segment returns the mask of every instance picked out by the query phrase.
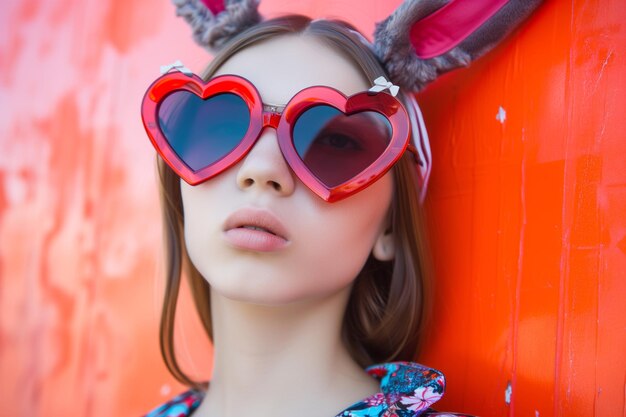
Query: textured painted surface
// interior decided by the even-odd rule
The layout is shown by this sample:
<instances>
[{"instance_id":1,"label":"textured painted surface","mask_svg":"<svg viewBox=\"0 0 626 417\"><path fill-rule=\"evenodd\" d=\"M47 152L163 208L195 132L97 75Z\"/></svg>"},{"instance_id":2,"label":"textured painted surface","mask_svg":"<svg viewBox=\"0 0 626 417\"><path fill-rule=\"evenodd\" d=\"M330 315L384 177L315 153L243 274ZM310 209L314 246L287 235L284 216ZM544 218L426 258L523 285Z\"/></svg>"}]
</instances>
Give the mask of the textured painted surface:
<instances>
[{"instance_id":1,"label":"textured painted surface","mask_svg":"<svg viewBox=\"0 0 626 417\"><path fill-rule=\"evenodd\" d=\"M626 324L623 300L626 295L626 190L624 96L626 89L626 9L622 1L551 1L515 37L468 71L458 71L425 93L421 99L432 134L434 163L433 182L429 201L439 286L438 330L433 333L432 349L424 355L424 360L445 370L451 386L445 404L484 415L518 415L617 416L625 414L624 391L626 372ZM505 392L510 382L510 405L505 405Z\"/></svg>"},{"instance_id":2,"label":"textured painted surface","mask_svg":"<svg viewBox=\"0 0 626 417\"><path fill-rule=\"evenodd\" d=\"M421 361L444 370L450 387L441 407L488 416L514 415L547 416L625 416L626 344L626 273L626 123L624 117L626 82L626 9L622 0L588 1L552 0L511 40L467 70L455 71L420 96L431 135L434 163L428 204L438 283L435 326ZM160 230L153 155L137 114L144 88L158 73L158 66L178 58L197 72L205 65L208 56L191 42L188 29L167 1L141 0L76 1L6 0L0 4L0 396L1 416L91 416L138 415L182 388L167 375L158 352L158 318L162 292ZM375 22L393 10L399 1L302 1L272 0L261 4L266 15L285 9L320 16L346 16L369 34ZM208 377L211 351L190 308L180 309L179 351L186 368Z\"/></svg>"}]
</instances>

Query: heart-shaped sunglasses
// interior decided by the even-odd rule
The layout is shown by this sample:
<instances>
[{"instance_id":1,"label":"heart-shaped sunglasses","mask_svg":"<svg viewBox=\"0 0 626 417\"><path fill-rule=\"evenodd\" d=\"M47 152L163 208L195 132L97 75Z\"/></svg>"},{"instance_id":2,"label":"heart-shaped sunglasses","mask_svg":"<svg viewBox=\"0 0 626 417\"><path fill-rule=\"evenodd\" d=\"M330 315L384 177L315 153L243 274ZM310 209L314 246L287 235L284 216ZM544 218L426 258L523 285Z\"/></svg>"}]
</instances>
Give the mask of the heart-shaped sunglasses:
<instances>
[{"instance_id":1,"label":"heart-shaped sunglasses","mask_svg":"<svg viewBox=\"0 0 626 417\"><path fill-rule=\"evenodd\" d=\"M265 127L275 128L280 149L287 163L302 182L325 201L332 202L345 198L367 187L386 173L408 148L417 158L416 149L409 143L411 134L409 117L401 102L388 93L367 91L347 97L335 89L324 86L314 86L300 90L285 106L269 105L263 103L257 90L250 81L235 75L224 75L205 81L195 75L178 72L170 72L158 78L148 89L142 101L142 119L149 138L159 154L178 176L191 185L196 185L220 173L242 159L254 145Z\"/></svg>"}]
</instances>

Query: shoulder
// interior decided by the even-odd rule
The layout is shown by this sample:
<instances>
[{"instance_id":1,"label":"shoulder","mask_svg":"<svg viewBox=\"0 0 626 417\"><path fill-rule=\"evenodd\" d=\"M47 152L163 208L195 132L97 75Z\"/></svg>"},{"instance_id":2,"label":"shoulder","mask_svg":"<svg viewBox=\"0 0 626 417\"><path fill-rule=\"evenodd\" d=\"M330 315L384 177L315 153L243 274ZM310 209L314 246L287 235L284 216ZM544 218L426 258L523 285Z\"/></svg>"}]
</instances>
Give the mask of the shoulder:
<instances>
[{"instance_id":1,"label":"shoulder","mask_svg":"<svg viewBox=\"0 0 626 417\"><path fill-rule=\"evenodd\" d=\"M190 416L193 411L198 407L205 393L197 390L191 389L180 394L163 404L155 408L143 417L185 417Z\"/></svg>"}]
</instances>

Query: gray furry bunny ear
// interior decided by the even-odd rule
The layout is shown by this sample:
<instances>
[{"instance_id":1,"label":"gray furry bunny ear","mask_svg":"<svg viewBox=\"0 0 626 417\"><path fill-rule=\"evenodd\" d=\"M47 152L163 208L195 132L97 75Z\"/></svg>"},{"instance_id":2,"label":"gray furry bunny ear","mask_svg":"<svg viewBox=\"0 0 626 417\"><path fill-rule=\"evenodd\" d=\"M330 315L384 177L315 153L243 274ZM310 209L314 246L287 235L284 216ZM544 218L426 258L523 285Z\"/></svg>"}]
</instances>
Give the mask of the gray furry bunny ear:
<instances>
[{"instance_id":1,"label":"gray furry bunny ear","mask_svg":"<svg viewBox=\"0 0 626 417\"><path fill-rule=\"evenodd\" d=\"M392 80L403 87L413 91L418 91L441 74L461 66L465 66L491 49L525 19L543 0L405 0L388 18L377 24L374 36L374 49L385 66Z\"/></svg>"},{"instance_id":2,"label":"gray furry bunny ear","mask_svg":"<svg viewBox=\"0 0 626 417\"><path fill-rule=\"evenodd\" d=\"M194 40L200 45L213 52L219 49L230 39L244 30L259 23L261 19L258 9L258 0L172 0L176 8L177 15L182 17L191 25Z\"/></svg>"}]
</instances>

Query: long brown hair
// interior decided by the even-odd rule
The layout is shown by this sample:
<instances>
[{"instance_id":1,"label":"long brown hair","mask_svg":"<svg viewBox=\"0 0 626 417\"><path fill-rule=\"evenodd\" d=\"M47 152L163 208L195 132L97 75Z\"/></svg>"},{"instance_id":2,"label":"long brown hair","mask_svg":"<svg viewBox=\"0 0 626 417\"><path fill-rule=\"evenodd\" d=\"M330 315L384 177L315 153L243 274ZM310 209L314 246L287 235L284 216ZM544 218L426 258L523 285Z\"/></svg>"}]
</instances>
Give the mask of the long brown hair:
<instances>
[{"instance_id":1,"label":"long brown hair","mask_svg":"<svg viewBox=\"0 0 626 417\"><path fill-rule=\"evenodd\" d=\"M429 307L431 274L421 206L418 200L418 183L414 159L407 152L393 168L395 188L391 208L391 226L395 241L395 256L392 262L380 262L371 255L355 280L344 318L342 329L343 341L356 362L364 367L375 363L399 360L411 360L417 355ZM193 265L185 251L183 211L179 177L157 156L165 242L166 282L160 329L160 345L163 358L172 375L184 384L206 389L206 383L193 381L181 368L175 356L174 331L175 315L182 272L186 273L193 296L195 306L207 335L212 339L209 284ZM318 38L345 54L358 65L370 81L386 73L359 33L348 23L335 20L315 20L299 15L290 15L262 22L237 36L219 52L202 75L207 80L221 65L239 50L268 38L290 34L304 34ZM403 100L408 107L413 105L405 96Z\"/></svg>"}]
</instances>

